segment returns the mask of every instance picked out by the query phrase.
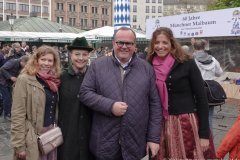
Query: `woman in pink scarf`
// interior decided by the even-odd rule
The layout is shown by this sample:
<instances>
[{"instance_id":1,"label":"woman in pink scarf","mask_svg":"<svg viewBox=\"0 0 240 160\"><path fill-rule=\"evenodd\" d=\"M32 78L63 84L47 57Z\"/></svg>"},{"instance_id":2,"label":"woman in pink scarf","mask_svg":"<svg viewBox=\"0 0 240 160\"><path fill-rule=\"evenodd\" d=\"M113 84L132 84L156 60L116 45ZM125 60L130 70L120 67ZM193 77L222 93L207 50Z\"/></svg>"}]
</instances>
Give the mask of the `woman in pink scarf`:
<instances>
[{"instance_id":1,"label":"woman in pink scarf","mask_svg":"<svg viewBox=\"0 0 240 160\"><path fill-rule=\"evenodd\" d=\"M153 66L156 74L156 84L160 95L163 108L163 113L164 119L162 136L161 137L160 150L156 158L157 160L164 159L194 159L215 158L215 155L213 146L209 146L209 138L208 107L207 97L204 91L204 86L200 71L199 70L191 56L184 52L179 44L173 36L172 31L168 28L164 27L160 27L153 32L152 38L149 49L148 60Z\"/></svg>"},{"instance_id":2,"label":"woman in pink scarf","mask_svg":"<svg viewBox=\"0 0 240 160\"><path fill-rule=\"evenodd\" d=\"M52 47L48 46L43 46L38 48L36 52L30 57L30 59L22 71L17 79L13 92L12 116L11 131L11 143L13 147L14 151L14 159L23 160L57 160L56 148L45 156L39 152L37 141L37 136L43 133L52 128L56 120L58 97L58 87L60 83L59 77L61 69L60 68L60 60L58 54Z\"/></svg>"}]
</instances>

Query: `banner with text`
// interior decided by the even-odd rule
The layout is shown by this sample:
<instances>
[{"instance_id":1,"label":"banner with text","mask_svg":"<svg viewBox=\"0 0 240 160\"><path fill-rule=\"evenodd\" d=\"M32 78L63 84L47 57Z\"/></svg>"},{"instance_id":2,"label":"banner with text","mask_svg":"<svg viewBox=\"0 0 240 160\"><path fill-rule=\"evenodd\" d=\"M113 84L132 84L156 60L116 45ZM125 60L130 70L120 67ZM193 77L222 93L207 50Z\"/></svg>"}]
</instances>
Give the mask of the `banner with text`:
<instances>
[{"instance_id":1,"label":"banner with text","mask_svg":"<svg viewBox=\"0 0 240 160\"><path fill-rule=\"evenodd\" d=\"M210 11L194 13L184 14L179 15L162 17L158 18L151 19L147 19L146 24L146 37L147 39L151 39L152 34L155 29L161 27L167 27L171 28L176 38L180 38L201 37L208 37L231 36L239 36L240 34L240 7L236 8L226 9L220 10Z\"/></svg>"}]
</instances>

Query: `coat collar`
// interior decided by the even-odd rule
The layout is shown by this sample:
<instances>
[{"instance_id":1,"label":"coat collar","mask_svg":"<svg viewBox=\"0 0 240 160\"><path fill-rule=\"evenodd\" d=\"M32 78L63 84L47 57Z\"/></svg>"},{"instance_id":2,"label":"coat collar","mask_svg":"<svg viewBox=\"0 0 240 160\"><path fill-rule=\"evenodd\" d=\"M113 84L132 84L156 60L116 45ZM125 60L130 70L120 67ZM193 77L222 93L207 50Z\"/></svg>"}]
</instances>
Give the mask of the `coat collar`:
<instances>
[{"instance_id":1,"label":"coat collar","mask_svg":"<svg viewBox=\"0 0 240 160\"><path fill-rule=\"evenodd\" d=\"M137 60L137 57L135 52L132 57L130 62L128 62L128 66L127 66L123 69L128 69L130 67L134 65L134 64ZM115 58L115 54L113 50L112 57L112 59L117 66L121 67L121 65L119 61Z\"/></svg>"},{"instance_id":2,"label":"coat collar","mask_svg":"<svg viewBox=\"0 0 240 160\"><path fill-rule=\"evenodd\" d=\"M81 72L77 73L75 72L72 65L71 66L70 64L66 70L68 74L72 76L79 75L84 75L86 72L88 68L88 66L86 66L87 68L85 72L83 73L79 73Z\"/></svg>"}]
</instances>

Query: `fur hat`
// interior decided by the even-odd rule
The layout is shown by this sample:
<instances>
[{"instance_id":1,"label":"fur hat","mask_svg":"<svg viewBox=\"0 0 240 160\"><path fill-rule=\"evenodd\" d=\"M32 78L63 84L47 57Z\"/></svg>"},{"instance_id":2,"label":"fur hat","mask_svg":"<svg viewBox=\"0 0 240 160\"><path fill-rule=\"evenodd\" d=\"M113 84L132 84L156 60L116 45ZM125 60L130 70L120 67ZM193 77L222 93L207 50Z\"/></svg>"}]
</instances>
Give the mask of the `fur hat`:
<instances>
[{"instance_id":1,"label":"fur hat","mask_svg":"<svg viewBox=\"0 0 240 160\"><path fill-rule=\"evenodd\" d=\"M72 43L68 46L68 50L79 49L86 50L90 52L94 49L93 48L89 46L87 41L85 37L78 37L74 39Z\"/></svg>"}]
</instances>

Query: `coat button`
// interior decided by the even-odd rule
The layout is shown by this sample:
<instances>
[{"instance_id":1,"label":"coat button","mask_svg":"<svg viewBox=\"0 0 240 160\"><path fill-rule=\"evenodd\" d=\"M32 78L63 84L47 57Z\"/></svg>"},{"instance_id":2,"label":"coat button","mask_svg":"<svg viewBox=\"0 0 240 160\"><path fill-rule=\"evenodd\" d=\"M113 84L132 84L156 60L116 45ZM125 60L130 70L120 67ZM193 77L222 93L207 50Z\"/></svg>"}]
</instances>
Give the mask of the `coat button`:
<instances>
[{"instance_id":1,"label":"coat button","mask_svg":"<svg viewBox=\"0 0 240 160\"><path fill-rule=\"evenodd\" d=\"M169 78L171 79L172 78L170 74Z\"/></svg>"},{"instance_id":2,"label":"coat button","mask_svg":"<svg viewBox=\"0 0 240 160\"><path fill-rule=\"evenodd\" d=\"M80 96L81 95L77 94L77 98L80 98Z\"/></svg>"},{"instance_id":3,"label":"coat button","mask_svg":"<svg viewBox=\"0 0 240 160\"><path fill-rule=\"evenodd\" d=\"M172 83L168 83L169 87L171 84Z\"/></svg>"},{"instance_id":4,"label":"coat button","mask_svg":"<svg viewBox=\"0 0 240 160\"><path fill-rule=\"evenodd\" d=\"M83 119L84 117L85 116L81 115L80 118Z\"/></svg>"}]
</instances>

